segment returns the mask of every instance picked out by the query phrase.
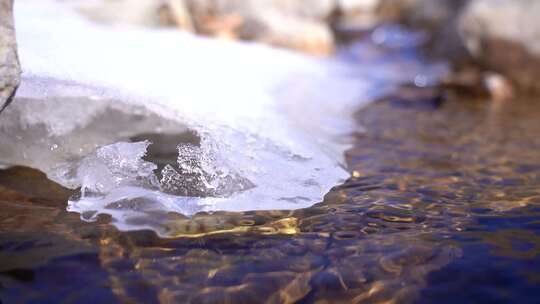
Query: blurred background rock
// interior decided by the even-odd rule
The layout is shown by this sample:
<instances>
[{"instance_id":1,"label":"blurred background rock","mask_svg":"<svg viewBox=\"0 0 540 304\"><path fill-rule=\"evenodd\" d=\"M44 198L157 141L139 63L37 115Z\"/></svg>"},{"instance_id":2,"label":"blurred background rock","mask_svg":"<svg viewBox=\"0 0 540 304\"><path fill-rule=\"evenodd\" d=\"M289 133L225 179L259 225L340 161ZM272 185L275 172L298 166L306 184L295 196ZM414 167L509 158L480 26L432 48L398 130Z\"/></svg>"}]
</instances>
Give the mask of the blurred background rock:
<instances>
[{"instance_id":1,"label":"blurred background rock","mask_svg":"<svg viewBox=\"0 0 540 304\"><path fill-rule=\"evenodd\" d=\"M530 93L538 93L540 89L539 73L540 69L540 1L534 0L474 0L469 3L465 10L461 11L458 27L460 35L469 52L478 64L485 68L493 70L511 79L522 91Z\"/></svg>"},{"instance_id":2,"label":"blurred background rock","mask_svg":"<svg viewBox=\"0 0 540 304\"><path fill-rule=\"evenodd\" d=\"M534 0L58 0L76 7L91 20L107 24L153 27L175 27L198 34L229 39L248 40L322 56L332 54L343 33L361 35L382 24L397 23L425 32L427 38L425 48L427 55L452 61L457 71L469 70L472 65L476 70L503 75L510 83L524 92L538 92L540 87L538 79L540 48L540 1ZM1 45L0 59L6 61L6 50L14 48ZM8 37L3 28L2 37ZM471 78L483 80L481 76ZM10 54L9 61L15 60ZM6 11L5 5L0 9Z\"/></svg>"},{"instance_id":3,"label":"blurred background rock","mask_svg":"<svg viewBox=\"0 0 540 304\"><path fill-rule=\"evenodd\" d=\"M250 40L293 49L313 54L324 55L331 54L335 47L337 32L366 32L380 24L397 22L429 30L442 28L455 17L457 9L463 1L389 0L101 0L103 1L81 2L81 11L91 19L110 24L125 24L149 26L174 26L200 34L225 38Z\"/></svg>"}]
</instances>

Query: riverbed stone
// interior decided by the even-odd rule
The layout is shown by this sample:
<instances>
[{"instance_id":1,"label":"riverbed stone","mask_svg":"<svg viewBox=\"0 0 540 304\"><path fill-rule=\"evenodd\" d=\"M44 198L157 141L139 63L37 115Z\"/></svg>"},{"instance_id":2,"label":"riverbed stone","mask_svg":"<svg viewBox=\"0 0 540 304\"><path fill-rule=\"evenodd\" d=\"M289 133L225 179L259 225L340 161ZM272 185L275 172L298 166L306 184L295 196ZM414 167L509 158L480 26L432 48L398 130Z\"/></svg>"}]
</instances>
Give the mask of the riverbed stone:
<instances>
[{"instance_id":1,"label":"riverbed stone","mask_svg":"<svg viewBox=\"0 0 540 304\"><path fill-rule=\"evenodd\" d=\"M15 93L20 81L20 68L17 53L13 17L13 0L0 0L0 112L10 103Z\"/></svg>"},{"instance_id":2,"label":"riverbed stone","mask_svg":"<svg viewBox=\"0 0 540 304\"><path fill-rule=\"evenodd\" d=\"M507 76L522 90L540 92L540 83L539 79L540 73L540 2L535 0L472 0L462 13L459 20L459 31L467 48L477 61L489 69Z\"/></svg>"}]
</instances>

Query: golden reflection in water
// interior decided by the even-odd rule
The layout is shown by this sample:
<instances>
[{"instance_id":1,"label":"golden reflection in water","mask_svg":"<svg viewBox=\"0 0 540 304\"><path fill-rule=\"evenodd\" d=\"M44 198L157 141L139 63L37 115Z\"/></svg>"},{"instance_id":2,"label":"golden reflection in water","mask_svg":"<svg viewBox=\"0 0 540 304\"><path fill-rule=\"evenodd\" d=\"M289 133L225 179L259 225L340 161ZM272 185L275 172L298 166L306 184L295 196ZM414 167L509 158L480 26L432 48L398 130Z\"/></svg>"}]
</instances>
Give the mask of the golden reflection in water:
<instances>
[{"instance_id":1,"label":"golden reflection in water","mask_svg":"<svg viewBox=\"0 0 540 304\"><path fill-rule=\"evenodd\" d=\"M168 233L168 237L173 238L200 238L206 236L225 234L238 234L247 233L265 235L274 235L278 234L289 235L293 235L299 232L298 227L298 219L294 217L287 217L259 224L253 219L237 218L242 216L239 214L230 214L226 217L220 218L216 216L196 216L191 219L183 219L173 222L167 223Z\"/></svg>"}]
</instances>

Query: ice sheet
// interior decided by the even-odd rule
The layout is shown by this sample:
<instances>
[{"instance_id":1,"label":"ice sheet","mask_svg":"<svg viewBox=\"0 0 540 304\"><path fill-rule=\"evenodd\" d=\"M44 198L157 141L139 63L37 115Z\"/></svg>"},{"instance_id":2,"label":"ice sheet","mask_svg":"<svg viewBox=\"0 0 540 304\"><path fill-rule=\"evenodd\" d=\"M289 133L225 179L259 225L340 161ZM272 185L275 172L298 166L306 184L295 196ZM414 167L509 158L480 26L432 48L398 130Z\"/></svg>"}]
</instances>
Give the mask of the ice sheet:
<instances>
[{"instance_id":1,"label":"ice sheet","mask_svg":"<svg viewBox=\"0 0 540 304\"><path fill-rule=\"evenodd\" d=\"M166 213L171 211L188 215L201 211L229 210L233 211L288 209L304 208L320 201L328 190L350 176L343 167L343 152L347 146L347 134L353 130L352 112L399 83L412 80L419 74L431 79L445 68L424 65L408 52L374 58L370 54L381 54L372 42L359 44L334 58L320 59L254 44L212 40L173 30L149 30L137 28L111 28L90 23L71 9L54 1L16 1L16 23L23 74L23 82L16 100L0 121L0 161L5 164L27 165L44 171L52 179L70 188L82 187L82 194L68 203L68 210L80 213L85 220L93 220L100 214L110 214L120 230L151 228L163 236L169 235ZM147 147L150 154L143 160Z\"/></svg>"}]
</instances>

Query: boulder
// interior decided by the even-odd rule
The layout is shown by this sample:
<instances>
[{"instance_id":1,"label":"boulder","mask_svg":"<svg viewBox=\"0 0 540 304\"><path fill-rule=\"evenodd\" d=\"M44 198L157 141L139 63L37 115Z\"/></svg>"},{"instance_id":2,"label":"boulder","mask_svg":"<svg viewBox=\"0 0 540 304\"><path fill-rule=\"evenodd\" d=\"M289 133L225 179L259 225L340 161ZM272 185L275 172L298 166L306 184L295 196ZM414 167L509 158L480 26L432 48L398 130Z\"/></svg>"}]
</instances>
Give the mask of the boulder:
<instances>
[{"instance_id":1,"label":"boulder","mask_svg":"<svg viewBox=\"0 0 540 304\"><path fill-rule=\"evenodd\" d=\"M459 22L459 32L467 48L477 61L487 69L494 71L507 76L523 91L540 92L540 86L540 1L534 0L471 0L460 15Z\"/></svg>"},{"instance_id":2,"label":"boulder","mask_svg":"<svg viewBox=\"0 0 540 304\"><path fill-rule=\"evenodd\" d=\"M15 93L20 81L20 67L17 53L15 35L13 17L13 0L0 0L0 113L10 103Z\"/></svg>"}]
</instances>

